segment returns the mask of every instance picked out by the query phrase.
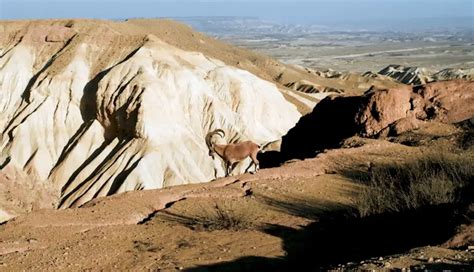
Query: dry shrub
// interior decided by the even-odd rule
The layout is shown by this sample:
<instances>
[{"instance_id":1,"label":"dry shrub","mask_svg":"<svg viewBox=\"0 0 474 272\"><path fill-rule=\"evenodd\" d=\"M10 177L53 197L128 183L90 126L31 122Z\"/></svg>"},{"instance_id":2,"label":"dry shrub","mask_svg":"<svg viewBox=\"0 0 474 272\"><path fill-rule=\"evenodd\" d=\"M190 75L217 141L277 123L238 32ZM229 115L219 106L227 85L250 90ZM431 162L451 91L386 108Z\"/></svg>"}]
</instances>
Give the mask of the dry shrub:
<instances>
[{"instance_id":1,"label":"dry shrub","mask_svg":"<svg viewBox=\"0 0 474 272\"><path fill-rule=\"evenodd\" d=\"M216 230L232 230L236 231L250 228L253 226L253 222L249 215L244 212L240 211L240 212L227 205L220 205L216 203L211 208L203 209L201 214L197 215L195 219L194 225L203 229L211 231Z\"/></svg>"},{"instance_id":2,"label":"dry shrub","mask_svg":"<svg viewBox=\"0 0 474 272\"><path fill-rule=\"evenodd\" d=\"M442 204L454 204L466 201L467 190L471 190L474 182L474 161L472 157L465 157L458 155L451 155L433 154L414 162L397 165L393 165L375 166L369 174L365 176L360 176L359 179L367 185L360 194L356 202L357 208L361 216L367 216L373 214L379 214L387 212L397 212L417 209L423 207Z\"/></svg>"},{"instance_id":3,"label":"dry shrub","mask_svg":"<svg viewBox=\"0 0 474 272\"><path fill-rule=\"evenodd\" d=\"M256 219L253 213L241 206L237 206L238 202L231 201L229 202L219 201L221 202L206 203L198 205L198 209L190 214L184 215L173 214L168 212L162 214L167 220L174 221L194 230L208 231L225 230L238 231L248 229L252 229L256 227Z\"/></svg>"}]
</instances>

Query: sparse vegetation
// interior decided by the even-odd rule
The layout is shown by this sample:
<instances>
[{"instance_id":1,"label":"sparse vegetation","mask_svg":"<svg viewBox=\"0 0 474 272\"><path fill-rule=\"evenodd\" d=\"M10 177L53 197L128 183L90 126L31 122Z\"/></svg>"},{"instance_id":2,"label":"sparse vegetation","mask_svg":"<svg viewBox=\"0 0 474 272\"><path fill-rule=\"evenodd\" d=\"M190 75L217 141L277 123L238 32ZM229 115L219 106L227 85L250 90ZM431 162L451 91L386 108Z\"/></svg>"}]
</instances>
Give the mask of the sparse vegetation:
<instances>
[{"instance_id":1,"label":"sparse vegetation","mask_svg":"<svg viewBox=\"0 0 474 272\"><path fill-rule=\"evenodd\" d=\"M355 148L360 147L365 145L365 139L362 138L357 136L353 136L343 141L341 147L344 148Z\"/></svg>"},{"instance_id":2,"label":"sparse vegetation","mask_svg":"<svg viewBox=\"0 0 474 272\"><path fill-rule=\"evenodd\" d=\"M463 129L463 131L460 135L458 139L458 145L461 149L466 150L473 147L474 145L474 123L469 120L456 124Z\"/></svg>"},{"instance_id":3,"label":"sparse vegetation","mask_svg":"<svg viewBox=\"0 0 474 272\"><path fill-rule=\"evenodd\" d=\"M455 204L467 199L460 196L463 195L471 188L474 181L474 159L471 157L464 157L460 155L448 155L434 154L413 162L399 165L381 166L376 166L366 175L360 176L357 178L364 182L367 186L360 194L356 201L356 205L360 215L365 216L387 212L398 212L408 210L412 210L423 207L441 204Z\"/></svg>"},{"instance_id":4,"label":"sparse vegetation","mask_svg":"<svg viewBox=\"0 0 474 272\"><path fill-rule=\"evenodd\" d=\"M213 208L202 211L205 213L196 218L195 225L201 225L204 229L209 230L239 230L248 228L252 224L245 218L244 213L238 214L232 209L227 209L217 204L215 204Z\"/></svg>"},{"instance_id":5,"label":"sparse vegetation","mask_svg":"<svg viewBox=\"0 0 474 272\"><path fill-rule=\"evenodd\" d=\"M253 216L244 209L233 207L232 202L223 202L219 203L215 202L214 204L204 204L200 206L199 211L187 216L168 213L164 215L167 220L174 221L179 223L194 230L212 231L221 230L227 230L236 231L254 228L256 225L254 216Z\"/></svg>"}]
</instances>

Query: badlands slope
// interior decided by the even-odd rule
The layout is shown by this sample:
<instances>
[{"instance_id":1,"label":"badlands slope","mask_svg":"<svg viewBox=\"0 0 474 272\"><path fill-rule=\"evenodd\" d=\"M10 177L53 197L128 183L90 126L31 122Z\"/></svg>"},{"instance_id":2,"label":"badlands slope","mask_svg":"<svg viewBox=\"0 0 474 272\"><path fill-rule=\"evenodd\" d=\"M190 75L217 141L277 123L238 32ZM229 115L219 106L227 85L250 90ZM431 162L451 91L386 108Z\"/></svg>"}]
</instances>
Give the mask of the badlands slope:
<instances>
[{"instance_id":1,"label":"badlands slope","mask_svg":"<svg viewBox=\"0 0 474 272\"><path fill-rule=\"evenodd\" d=\"M309 111L316 100L301 93L285 89L277 82L270 82L280 71L308 78L304 72L283 65L274 60L223 44L173 21L153 20L119 22L84 20L57 20L53 21L35 21L1 22L0 27L0 146L1 187L0 216L2 221L19 213L36 208L78 206L94 198L133 190L152 189L182 184L205 182L224 172L219 160L211 161L203 138L210 131L222 127L227 133L225 141L231 142L249 139L263 145L279 139L298 121L301 111ZM247 165L242 164L235 172L242 172Z\"/></svg>"},{"instance_id":2,"label":"badlands slope","mask_svg":"<svg viewBox=\"0 0 474 272\"><path fill-rule=\"evenodd\" d=\"M448 68L438 71L432 71L426 68L420 67L405 67L401 65L390 65L378 72L378 75L390 77L399 82L405 84L419 85L424 84L431 82L438 81L442 81L458 79L463 79L472 81L474 78L474 69L462 69Z\"/></svg>"}]
</instances>

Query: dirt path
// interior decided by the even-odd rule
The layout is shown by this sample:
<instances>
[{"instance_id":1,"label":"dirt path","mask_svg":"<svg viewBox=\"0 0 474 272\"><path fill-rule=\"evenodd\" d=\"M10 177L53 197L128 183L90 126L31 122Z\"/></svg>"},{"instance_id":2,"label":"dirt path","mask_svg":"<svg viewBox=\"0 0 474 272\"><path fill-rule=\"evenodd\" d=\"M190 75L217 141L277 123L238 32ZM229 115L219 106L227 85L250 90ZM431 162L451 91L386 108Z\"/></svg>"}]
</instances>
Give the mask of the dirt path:
<instances>
[{"instance_id":1,"label":"dirt path","mask_svg":"<svg viewBox=\"0 0 474 272\"><path fill-rule=\"evenodd\" d=\"M332 240L336 249L344 246L339 239L344 236L343 232L319 232L318 228L328 216L343 214L352 207L357 193L361 186L340 173L338 169L365 169L369 163L387 163L420 156L427 150L376 140L367 140L362 147L332 150L320 155L316 158L288 163L278 168L264 169L254 175L247 174L218 180L205 184L181 186L159 190L132 192L96 200L76 209L58 210L43 210L19 217L0 226L0 270L7 271L32 270L132 270L172 271L186 269L190 271L246 271L264 270L279 271L286 270L287 261L308 256L301 253L306 243L311 243L311 250L322 250L314 240L324 245ZM437 264L436 260L456 260L464 263L473 259L472 253L438 249L434 247L424 252L425 261L419 252L408 255L390 257L390 261L375 255L373 260L358 264L367 267L406 267L428 263ZM315 265L324 263L317 256L313 256ZM341 261L341 268L355 266ZM430 260L430 255L437 256Z\"/></svg>"}]
</instances>

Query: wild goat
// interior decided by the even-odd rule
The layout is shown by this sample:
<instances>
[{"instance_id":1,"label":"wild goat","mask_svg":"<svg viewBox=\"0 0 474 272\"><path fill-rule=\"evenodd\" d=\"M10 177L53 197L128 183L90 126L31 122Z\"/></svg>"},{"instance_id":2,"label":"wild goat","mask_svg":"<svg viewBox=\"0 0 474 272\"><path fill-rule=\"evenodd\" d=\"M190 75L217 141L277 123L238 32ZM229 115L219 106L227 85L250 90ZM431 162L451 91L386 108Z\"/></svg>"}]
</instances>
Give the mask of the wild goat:
<instances>
[{"instance_id":1,"label":"wild goat","mask_svg":"<svg viewBox=\"0 0 474 272\"><path fill-rule=\"evenodd\" d=\"M216 153L225 163L226 173L226 177L229 176L236 166L238 162L250 157L252 161L246 170L247 171L254 163L255 167L255 172L259 171L259 162L257 159L257 155L260 150L260 146L252 141L247 141L238 143L230 144L216 144L210 140L214 134L218 134L223 138L225 135L224 130L218 129L207 134L205 138L207 145L209 149L209 155L213 157Z\"/></svg>"}]
</instances>

